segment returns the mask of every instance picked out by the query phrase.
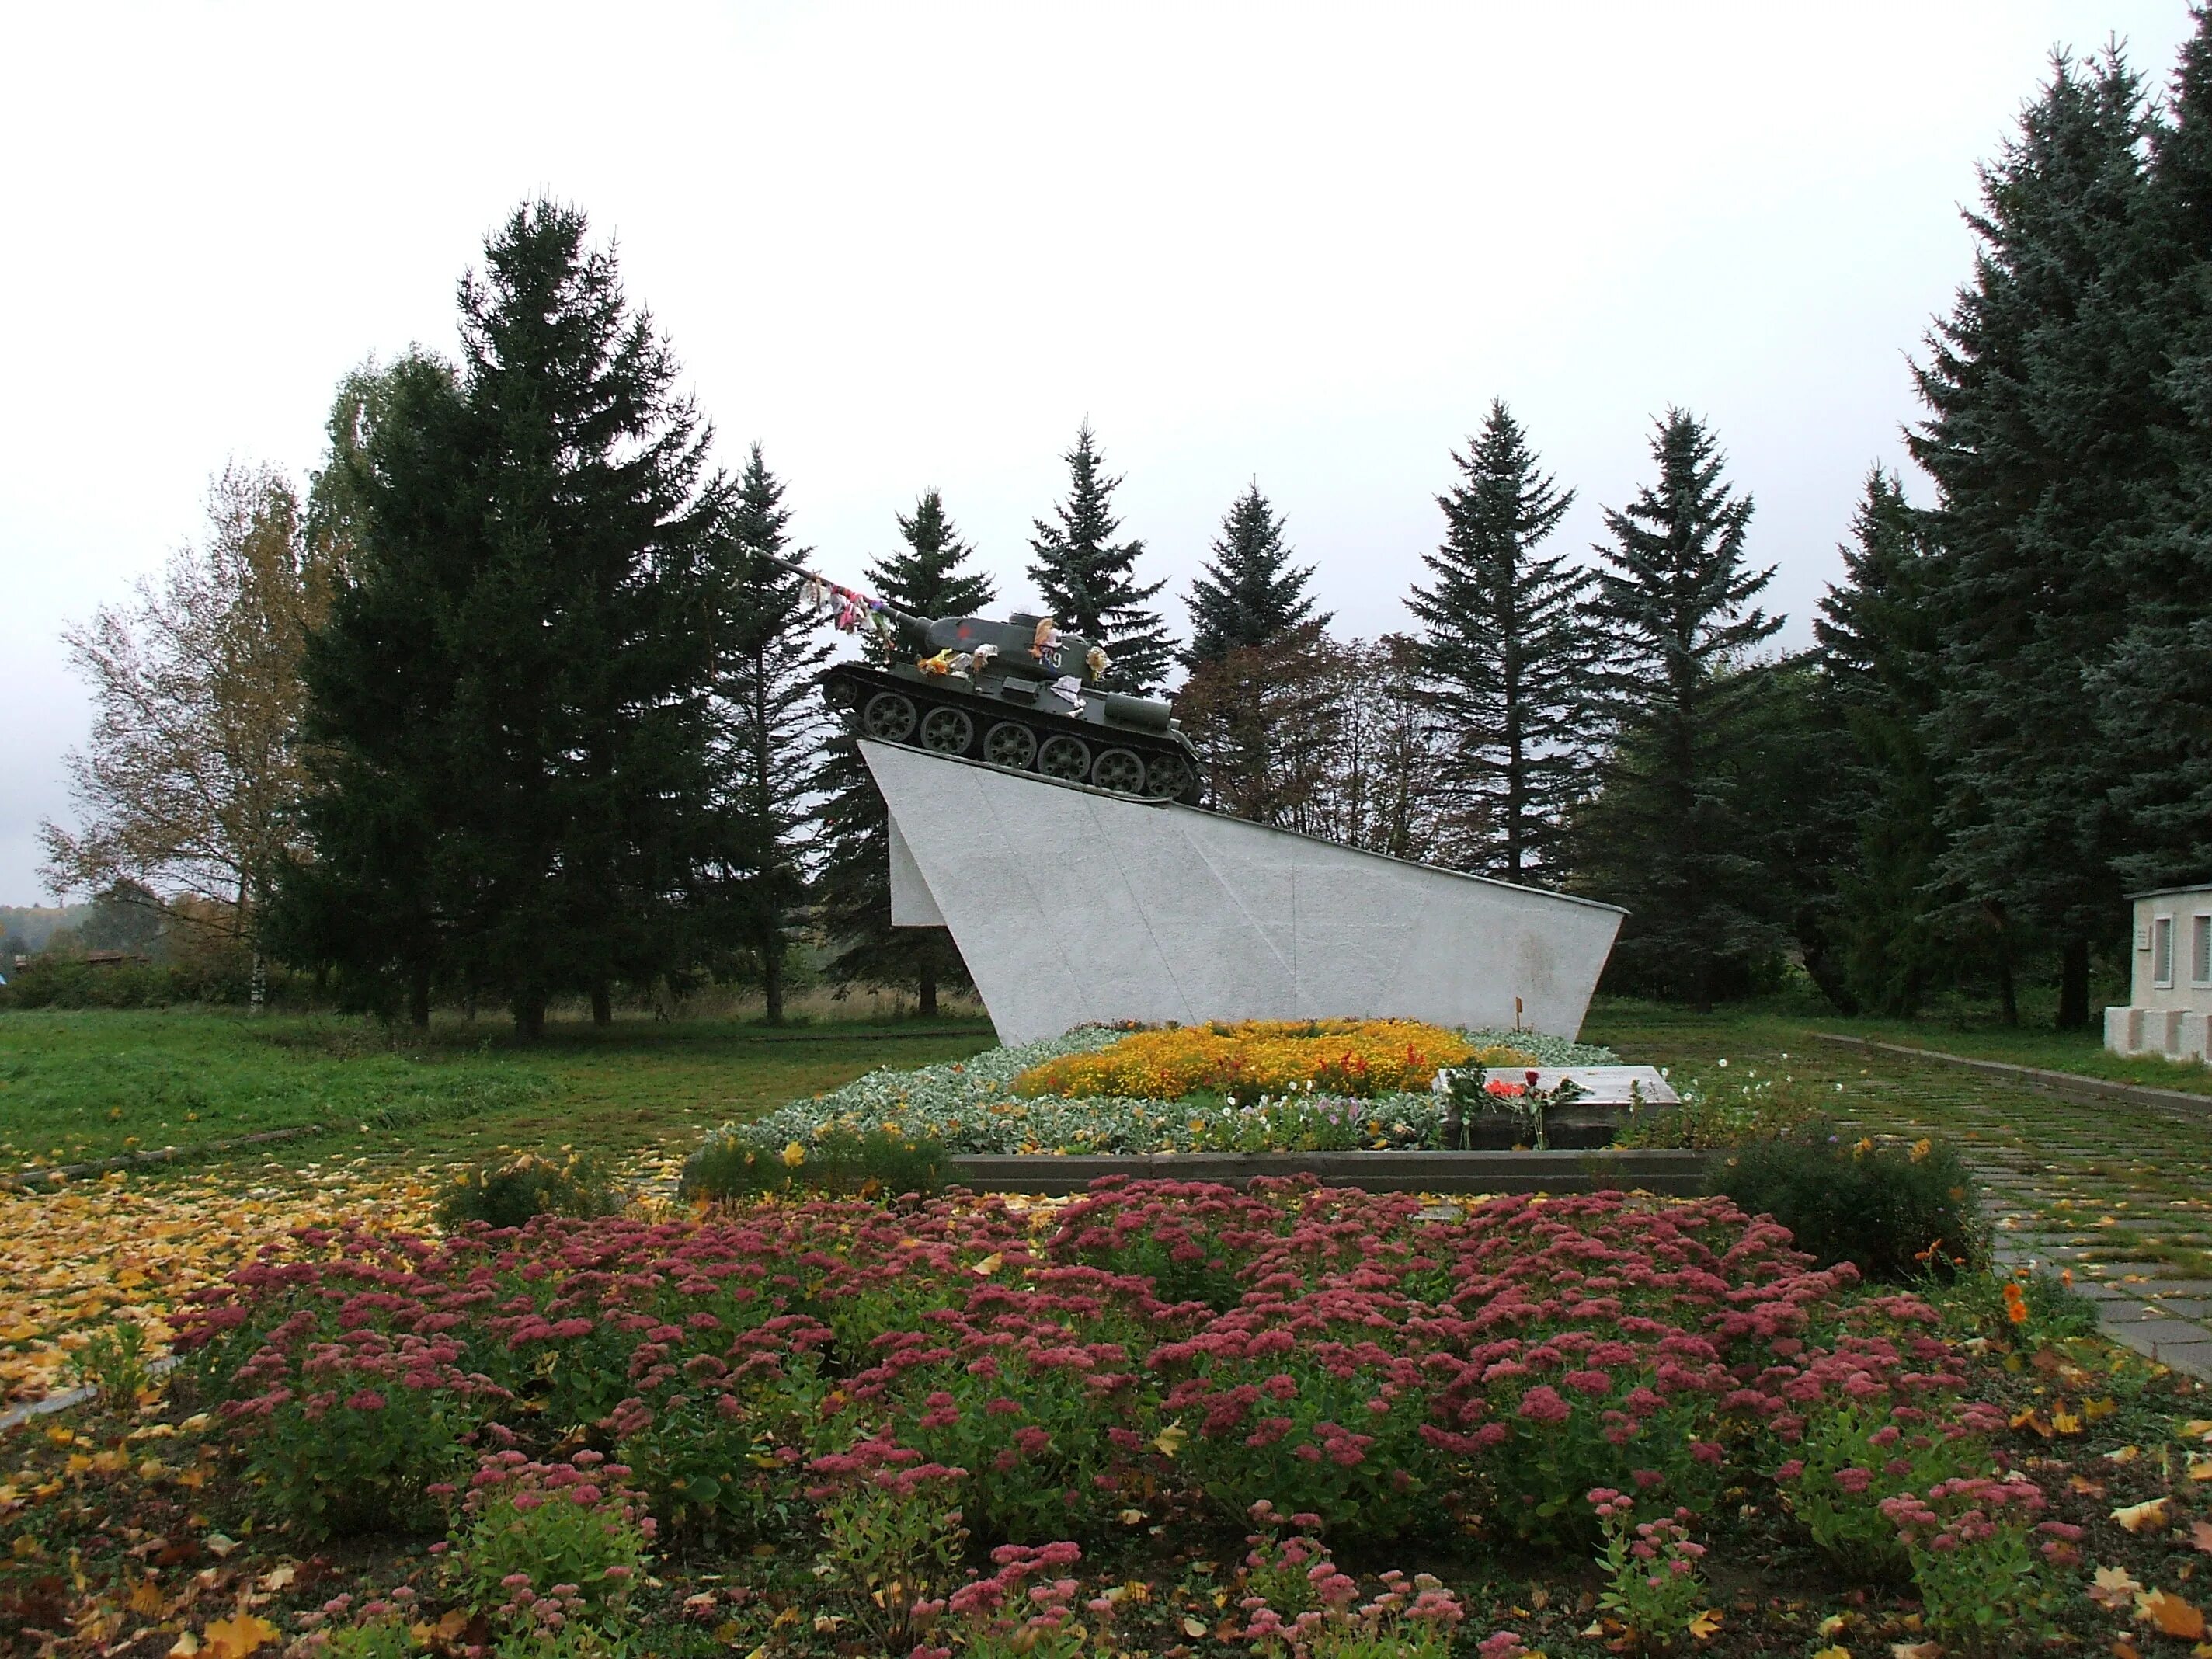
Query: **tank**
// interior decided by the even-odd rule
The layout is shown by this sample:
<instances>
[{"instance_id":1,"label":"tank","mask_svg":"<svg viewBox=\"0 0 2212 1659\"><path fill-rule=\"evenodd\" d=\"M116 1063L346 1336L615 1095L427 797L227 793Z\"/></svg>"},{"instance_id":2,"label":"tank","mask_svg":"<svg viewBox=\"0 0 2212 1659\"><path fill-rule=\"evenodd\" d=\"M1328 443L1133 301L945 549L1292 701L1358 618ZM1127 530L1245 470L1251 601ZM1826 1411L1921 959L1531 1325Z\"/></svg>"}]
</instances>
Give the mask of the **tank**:
<instances>
[{"instance_id":1,"label":"tank","mask_svg":"<svg viewBox=\"0 0 2212 1659\"><path fill-rule=\"evenodd\" d=\"M974 617L923 618L834 583L795 564L775 561L806 578L808 602L849 632L865 624L890 651L889 662L845 662L830 666L822 677L825 698L856 735L1140 798L1197 804L1201 788L1196 751L1176 722L1169 702L1099 690L1109 660L1098 643L1059 629L1052 618L1014 612L1003 621Z\"/></svg>"}]
</instances>

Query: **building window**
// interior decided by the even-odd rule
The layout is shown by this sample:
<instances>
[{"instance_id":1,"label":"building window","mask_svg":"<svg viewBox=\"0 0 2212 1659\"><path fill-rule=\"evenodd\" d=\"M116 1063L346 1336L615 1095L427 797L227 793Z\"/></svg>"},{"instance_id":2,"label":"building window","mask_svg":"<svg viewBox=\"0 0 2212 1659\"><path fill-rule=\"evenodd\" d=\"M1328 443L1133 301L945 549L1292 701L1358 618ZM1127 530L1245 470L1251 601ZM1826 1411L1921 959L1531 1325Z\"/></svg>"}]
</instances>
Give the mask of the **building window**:
<instances>
[{"instance_id":1,"label":"building window","mask_svg":"<svg viewBox=\"0 0 2212 1659\"><path fill-rule=\"evenodd\" d=\"M2198 914L2193 919L2192 940L2192 983L2199 987L2212 986L2212 915Z\"/></svg>"},{"instance_id":2,"label":"building window","mask_svg":"<svg viewBox=\"0 0 2212 1659\"><path fill-rule=\"evenodd\" d=\"M2173 983L2173 917L2160 916L2154 919L2152 944L2154 984L2160 988L2171 988Z\"/></svg>"}]
</instances>

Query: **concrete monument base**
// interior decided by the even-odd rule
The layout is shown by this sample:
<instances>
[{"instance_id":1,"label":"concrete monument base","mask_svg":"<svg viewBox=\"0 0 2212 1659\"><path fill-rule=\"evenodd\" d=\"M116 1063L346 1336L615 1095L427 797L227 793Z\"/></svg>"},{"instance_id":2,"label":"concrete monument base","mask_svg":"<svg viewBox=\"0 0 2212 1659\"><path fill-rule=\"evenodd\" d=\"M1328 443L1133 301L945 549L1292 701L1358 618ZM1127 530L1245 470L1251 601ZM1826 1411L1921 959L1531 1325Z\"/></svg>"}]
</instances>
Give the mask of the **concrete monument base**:
<instances>
[{"instance_id":1,"label":"concrete monument base","mask_svg":"<svg viewBox=\"0 0 2212 1659\"><path fill-rule=\"evenodd\" d=\"M1576 1035L1625 912L1616 907L1402 861L1180 805L1150 803L975 762L865 740L859 744L890 810L893 922L950 929L1003 1042L1029 1042L1088 1022L1402 1017L1447 1025Z\"/></svg>"}]
</instances>

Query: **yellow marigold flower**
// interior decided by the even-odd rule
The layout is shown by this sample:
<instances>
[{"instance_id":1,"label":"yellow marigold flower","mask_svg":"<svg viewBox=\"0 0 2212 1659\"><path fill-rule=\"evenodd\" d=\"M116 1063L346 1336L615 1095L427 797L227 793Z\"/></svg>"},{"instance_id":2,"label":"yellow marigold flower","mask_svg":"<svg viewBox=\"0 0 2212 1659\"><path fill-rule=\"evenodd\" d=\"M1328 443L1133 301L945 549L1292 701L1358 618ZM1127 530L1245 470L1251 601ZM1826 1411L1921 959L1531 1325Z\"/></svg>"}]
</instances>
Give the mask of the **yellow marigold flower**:
<instances>
[{"instance_id":1,"label":"yellow marigold flower","mask_svg":"<svg viewBox=\"0 0 2212 1659\"><path fill-rule=\"evenodd\" d=\"M782 1154L782 1158L787 1166L794 1169L800 1167L805 1163L806 1155L805 1147L796 1139L787 1144Z\"/></svg>"}]
</instances>

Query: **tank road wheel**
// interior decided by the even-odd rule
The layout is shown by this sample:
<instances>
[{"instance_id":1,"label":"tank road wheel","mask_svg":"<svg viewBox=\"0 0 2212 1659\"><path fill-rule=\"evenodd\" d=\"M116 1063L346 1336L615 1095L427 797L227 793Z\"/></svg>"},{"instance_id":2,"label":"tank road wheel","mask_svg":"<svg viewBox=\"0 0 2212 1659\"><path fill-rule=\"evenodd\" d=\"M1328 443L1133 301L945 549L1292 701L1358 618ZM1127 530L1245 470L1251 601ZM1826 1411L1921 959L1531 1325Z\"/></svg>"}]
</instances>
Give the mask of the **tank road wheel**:
<instances>
[{"instance_id":1,"label":"tank road wheel","mask_svg":"<svg viewBox=\"0 0 2212 1659\"><path fill-rule=\"evenodd\" d=\"M1125 749L1109 749L1099 756L1092 770L1092 781L1099 787L1117 793L1134 794L1143 793L1146 778L1145 764L1136 754Z\"/></svg>"},{"instance_id":2,"label":"tank road wheel","mask_svg":"<svg viewBox=\"0 0 2212 1659\"><path fill-rule=\"evenodd\" d=\"M1088 746L1080 739L1064 733L1048 738L1042 744L1037 756L1037 770L1045 775L1062 781L1079 782L1085 781L1090 772L1091 757Z\"/></svg>"},{"instance_id":3,"label":"tank road wheel","mask_svg":"<svg viewBox=\"0 0 2212 1659\"><path fill-rule=\"evenodd\" d=\"M984 738L983 758L994 764L1015 769L1027 770L1036 756L1037 746L1036 736L1028 728L1012 721L1001 721L990 727Z\"/></svg>"},{"instance_id":4,"label":"tank road wheel","mask_svg":"<svg viewBox=\"0 0 2212 1659\"><path fill-rule=\"evenodd\" d=\"M1188 760L1181 754L1171 752L1153 757L1146 769L1146 793L1152 796L1170 799L1181 799L1194 781L1194 775Z\"/></svg>"},{"instance_id":5,"label":"tank road wheel","mask_svg":"<svg viewBox=\"0 0 2212 1659\"><path fill-rule=\"evenodd\" d=\"M921 726L921 741L923 747L932 751L963 756L974 739L974 723L963 710L949 707L933 708L922 720Z\"/></svg>"},{"instance_id":6,"label":"tank road wheel","mask_svg":"<svg viewBox=\"0 0 2212 1659\"><path fill-rule=\"evenodd\" d=\"M860 723L863 735L886 742L904 743L912 736L917 722L916 708L910 699L896 692L880 691L870 697L863 708Z\"/></svg>"}]
</instances>

